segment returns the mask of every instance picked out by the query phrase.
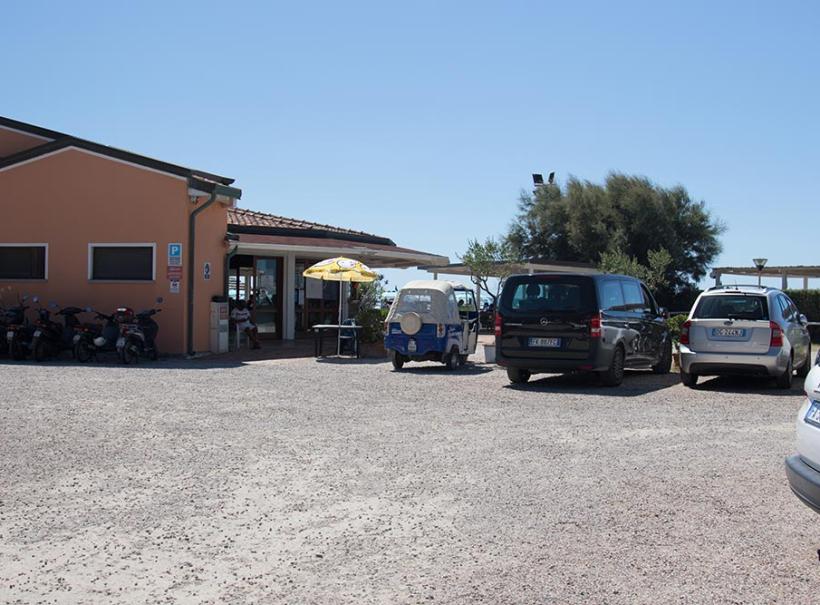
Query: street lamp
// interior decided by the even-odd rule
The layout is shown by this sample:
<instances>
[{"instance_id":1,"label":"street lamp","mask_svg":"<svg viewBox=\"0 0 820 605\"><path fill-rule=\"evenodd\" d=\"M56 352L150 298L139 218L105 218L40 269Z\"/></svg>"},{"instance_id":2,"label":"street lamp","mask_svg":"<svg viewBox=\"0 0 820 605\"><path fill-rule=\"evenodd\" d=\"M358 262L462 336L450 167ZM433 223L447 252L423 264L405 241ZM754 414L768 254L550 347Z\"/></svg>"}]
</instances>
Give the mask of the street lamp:
<instances>
[{"instance_id":1,"label":"street lamp","mask_svg":"<svg viewBox=\"0 0 820 605\"><path fill-rule=\"evenodd\" d=\"M758 285L761 286L762 274L763 270L766 264L768 259L764 258L755 258L753 260L754 264L758 271Z\"/></svg>"}]
</instances>

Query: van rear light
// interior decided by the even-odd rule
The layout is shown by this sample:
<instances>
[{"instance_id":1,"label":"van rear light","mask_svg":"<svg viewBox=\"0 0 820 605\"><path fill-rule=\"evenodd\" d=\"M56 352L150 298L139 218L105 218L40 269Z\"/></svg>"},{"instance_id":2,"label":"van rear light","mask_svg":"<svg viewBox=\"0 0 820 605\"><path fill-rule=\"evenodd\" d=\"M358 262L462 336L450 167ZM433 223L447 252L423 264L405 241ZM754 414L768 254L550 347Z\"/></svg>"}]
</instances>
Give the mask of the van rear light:
<instances>
[{"instance_id":1,"label":"van rear light","mask_svg":"<svg viewBox=\"0 0 820 605\"><path fill-rule=\"evenodd\" d=\"M783 332L780 326L776 322L770 321L771 336L770 341L770 347L778 347L778 348L783 346Z\"/></svg>"},{"instance_id":2,"label":"van rear light","mask_svg":"<svg viewBox=\"0 0 820 605\"><path fill-rule=\"evenodd\" d=\"M589 332L590 338L595 339L601 338L602 332L602 326L601 317L600 313L590 319L589 328Z\"/></svg>"},{"instance_id":3,"label":"van rear light","mask_svg":"<svg viewBox=\"0 0 820 605\"><path fill-rule=\"evenodd\" d=\"M503 318L500 313L496 313L494 323L494 330L495 336L499 337L502 335L503 323Z\"/></svg>"},{"instance_id":4,"label":"van rear light","mask_svg":"<svg viewBox=\"0 0 820 605\"><path fill-rule=\"evenodd\" d=\"M686 320L681 326L679 341L680 344L689 345L690 341L690 334L691 320Z\"/></svg>"},{"instance_id":5,"label":"van rear light","mask_svg":"<svg viewBox=\"0 0 820 605\"><path fill-rule=\"evenodd\" d=\"M436 331L436 335L439 339L445 336L445 324L441 323L440 323L438 324L437 325Z\"/></svg>"}]
</instances>

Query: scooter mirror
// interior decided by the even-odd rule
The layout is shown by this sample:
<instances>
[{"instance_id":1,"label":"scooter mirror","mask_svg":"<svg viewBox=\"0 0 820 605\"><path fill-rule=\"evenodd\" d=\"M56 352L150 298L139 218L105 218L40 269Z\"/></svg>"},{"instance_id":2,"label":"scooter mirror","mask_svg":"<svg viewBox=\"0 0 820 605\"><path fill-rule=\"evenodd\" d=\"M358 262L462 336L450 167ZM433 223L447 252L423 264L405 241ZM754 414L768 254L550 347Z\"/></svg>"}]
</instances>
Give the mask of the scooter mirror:
<instances>
[{"instance_id":1,"label":"scooter mirror","mask_svg":"<svg viewBox=\"0 0 820 605\"><path fill-rule=\"evenodd\" d=\"M36 297L32 297L34 298L32 299L34 303L39 303L39 298L38 296L34 296Z\"/></svg>"}]
</instances>

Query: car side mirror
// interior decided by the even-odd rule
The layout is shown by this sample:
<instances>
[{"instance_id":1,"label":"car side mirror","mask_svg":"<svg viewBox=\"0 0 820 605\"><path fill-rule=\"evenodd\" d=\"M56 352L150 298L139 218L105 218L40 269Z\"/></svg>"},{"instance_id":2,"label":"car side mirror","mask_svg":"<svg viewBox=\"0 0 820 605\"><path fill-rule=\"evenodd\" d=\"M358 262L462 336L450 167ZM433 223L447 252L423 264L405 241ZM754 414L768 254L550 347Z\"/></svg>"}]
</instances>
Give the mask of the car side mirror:
<instances>
[{"instance_id":1,"label":"car side mirror","mask_svg":"<svg viewBox=\"0 0 820 605\"><path fill-rule=\"evenodd\" d=\"M659 315L660 316L665 319L669 319L670 315L669 316L669 312L668 308L660 307L658 311Z\"/></svg>"}]
</instances>

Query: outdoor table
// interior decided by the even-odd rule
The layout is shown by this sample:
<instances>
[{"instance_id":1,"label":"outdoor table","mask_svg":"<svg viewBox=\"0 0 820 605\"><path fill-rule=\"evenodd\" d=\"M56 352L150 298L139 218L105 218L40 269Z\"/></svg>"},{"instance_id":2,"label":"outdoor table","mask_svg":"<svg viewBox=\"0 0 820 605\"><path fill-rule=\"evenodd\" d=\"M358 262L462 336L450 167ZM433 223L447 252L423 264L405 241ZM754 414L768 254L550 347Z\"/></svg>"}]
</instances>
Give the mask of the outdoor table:
<instances>
[{"instance_id":1,"label":"outdoor table","mask_svg":"<svg viewBox=\"0 0 820 605\"><path fill-rule=\"evenodd\" d=\"M356 357L359 358L359 332L363 327L359 325L333 324L317 324L310 327L314 334L314 349L315 357L319 357L322 355L323 335L326 330L336 330L338 339L338 332L342 330L352 330L354 335L354 346L356 353Z\"/></svg>"}]
</instances>

